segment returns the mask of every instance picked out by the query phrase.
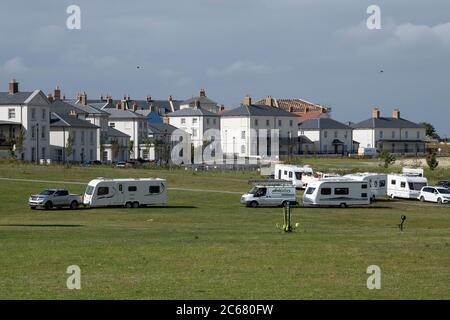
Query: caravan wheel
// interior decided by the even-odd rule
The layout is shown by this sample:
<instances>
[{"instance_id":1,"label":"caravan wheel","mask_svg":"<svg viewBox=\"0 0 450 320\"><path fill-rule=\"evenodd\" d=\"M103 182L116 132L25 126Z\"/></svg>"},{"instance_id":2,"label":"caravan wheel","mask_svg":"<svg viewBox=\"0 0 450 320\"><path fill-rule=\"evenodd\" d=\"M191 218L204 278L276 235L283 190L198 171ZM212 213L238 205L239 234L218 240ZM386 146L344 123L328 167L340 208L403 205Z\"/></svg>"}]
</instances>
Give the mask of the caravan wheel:
<instances>
[{"instance_id":1,"label":"caravan wheel","mask_svg":"<svg viewBox=\"0 0 450 320\"><path fill-rule=\"evenodd\" d=\"M132 203L131 202L127 202L125 205L126 208L132 208Z\"/></svg>"},{"instance_id":2,"label":"caravan wheel","mask_svg":"<svg viewBox=\"0 0 450 320\"><path fill-rule=\"evenodd\" d=\"M132 207L135 208L139 208L139 202L133 202Z\"/></svg>"},{"instance_id":3,"label":"caravan wheel","mask_svg":"<svg viewBox=\"0 0 450 320\"><path fill-rule=\"evenodd\" d=\"M347 204L346 203L342 203L338 206L340 206L340 208L346 208L347 206Z\"/></svg>"}]
</instances>

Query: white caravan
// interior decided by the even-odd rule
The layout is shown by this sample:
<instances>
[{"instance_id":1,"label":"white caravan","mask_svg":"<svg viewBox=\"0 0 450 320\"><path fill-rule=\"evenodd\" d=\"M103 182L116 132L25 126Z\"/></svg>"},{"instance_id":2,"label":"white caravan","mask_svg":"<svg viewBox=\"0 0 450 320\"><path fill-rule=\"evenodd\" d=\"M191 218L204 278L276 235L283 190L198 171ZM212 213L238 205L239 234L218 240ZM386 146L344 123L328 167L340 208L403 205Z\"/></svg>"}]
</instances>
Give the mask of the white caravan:
<instances>
[{"instance_id":1,"label":"white caravan","mask_svg":"<svg viewBox=\"0 0 450 320\"><path fill-rule=\"evenodd\" d=\"M163 179L155 178L133 179L112 179L98 178L89 182L83 198L83 203L88 206L93 207L124 206L128 208L138 208L139 206L156 205L166 204L167 200L167 192L166 181Z\"/></svg>"},{"instance_id":2,"label":"white caravan","mask_svg":"<svg viewBox=\"0 0 450 320\"><path fill-rule=\"evenodd\" d=\"M371 200L374 200L375 198L387 196L387 174L371 173L356 173L354 174L345 175L344 177L359 181L366 181L369 185L371 192Z\"/></svg>"},{"instance_id":3,"label":"white caravan","mask_svg":"<svg viewBox=\"0 0 450 320\"><path fill-rule=\"evenodd\" d=\"M300 167L301 166L290 165L276 164L274 170L274 179L286 180L291 181L294 186L298 189L301 189L305 187L309 181L313 180L313 174L314 174L313 170L310 166L306 166Z\"/></svg>"},{"instance_id":4,"label":"white caravan","mask_svg":"<svg viewBox=\"0 0 450 320\"><path fill-rule=\"evenodd\" d=\"M254 186L248 193L242 195L240 202L246 206L255 208L259 206L285 206L286 203L293 204L297 204L296 192L296 188L290 181L278 180L261 180L259 181L251 181Z\"/></svg>"},{"instance_id":5,"label":"white caravan","mask_svg":"<svg viewBox=\"0 0 450 320\"><path fill-rule=\"evenodd\" d=\"M371 196L369 187L367 182L354 180L346 178L339 178L335 179L331 178L327 178L310 182L303 196L303 204L306 206L339 206L343 208L353 205L369 205Z\"/></svg>"},{"instance_id":6,"label":"white caravan","mask_svg":"<svg viewBox=\"0 0 450 320\"><path fill-rule=\"evenodd\" d=\"M422 188L428 185L427 178L416 175L406 174L389 174L388 177L387 195L393 198L418 199L420 192Z\"/></svg>"}]
</instances>

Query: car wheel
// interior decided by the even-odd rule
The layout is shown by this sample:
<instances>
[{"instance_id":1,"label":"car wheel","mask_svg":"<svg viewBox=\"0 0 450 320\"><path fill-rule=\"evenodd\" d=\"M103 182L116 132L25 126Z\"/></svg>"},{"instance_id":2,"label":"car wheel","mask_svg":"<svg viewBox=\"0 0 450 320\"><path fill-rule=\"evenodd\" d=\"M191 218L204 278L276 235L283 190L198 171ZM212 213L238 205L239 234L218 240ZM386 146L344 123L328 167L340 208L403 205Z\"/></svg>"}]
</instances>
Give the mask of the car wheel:
<instances>
[{"instance_id":1,"label":"car wheel","mask_svg":"<svg viewBox=\"0 0 450 320\"><path fill-rule=\"evenodd\" d=\"M70 209L75 210L73 209L77 209L79 204L78 203L77 201L72 201L70 205Z\"/></svg>"},{"instance_id":2,"label":"car wheel","mask_svg":"<svg viewBox=\"0 0 450 320\"><path fill-rule=\"evenodd\" d=\"M29 208L32 210L36 210L36 207L32 206Z\"/></svg>"},{"instance_id":3,"label":"car wheel","mask_svg":"<svg viewBox=\"0 0 450 320\"><path fill-rule=\"evenodd\" d=\"M425 200L423 196L421 196L420 199L421 202L424 202Z\"/></svg>"},{"instance_id":4,"label":"car wheel","mask_svg":"<svg viewBox=\"0 0 450 320\"><path fill-rule=\"evenodd\" d=\"M443 203L441 198L438 198L437 201L437 203L441 205Z\"/></svg>"},{"instance_id":5,"label":"car wheel","mask_svg":"<svg viewBox=\"0 0 450 320\"><path fill-rule=\"evenodd\" d=\"M53 208L53 205L51 201L47 201L44 206L45 210L49 210Z\"/></svg>"},{"instance_id":6,"label":"car wheel","mask_svg":"<svg viewBox=\"0 0 450 320\"><path fill-rule=\"evenodd\" d=\"M283 201L281 205L282 207L286 207L288 205L289 201Z\"/></svg>"},{"instance_id":7,"label":"car wheel","mask_svg":"<svg viewBox=\"0 0 450 320\"><path fill-rule=\"evenodd\" d=\"M126 208L132 208L132 203L131 202L127 202L125 205Z\"/></svg>"},{"instance_id":8,"label":"car wheel","mask_svg":"<svg viewBox=\"0 0 450 320\"><path fill-rule=\"evenodd\" d=\"M250 204L251 207L254 208L258 207L258 203L256 201L252 201Z\"/></svg>"},{"instance_id":9,"label":"car wheel","mask_svg":"<svg viewBox=\"0 0 450 320\"><path fill-rule=\"evenodd\" d=\"M340 208L346 208L347 206L347 204L346 203L342 203L338 206L340 206Z\"/></svg>"},{"instance_id":10,"label":"car wheel","mask_svg":"<svg viewBox=\"0 0 450 320\"><path fill-rule=\"evenodd\" d=\"M135 208L139 208L139 202L133 202L132 207Z\"/></svg>"}]
</instances>

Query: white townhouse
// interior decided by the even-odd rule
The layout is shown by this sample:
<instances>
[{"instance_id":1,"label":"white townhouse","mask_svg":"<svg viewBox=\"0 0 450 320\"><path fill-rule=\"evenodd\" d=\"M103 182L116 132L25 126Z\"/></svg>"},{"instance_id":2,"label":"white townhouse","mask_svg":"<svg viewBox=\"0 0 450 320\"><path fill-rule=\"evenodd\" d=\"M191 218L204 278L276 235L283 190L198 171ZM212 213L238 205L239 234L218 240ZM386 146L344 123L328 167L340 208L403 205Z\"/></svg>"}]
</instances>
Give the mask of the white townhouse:
<instances>
[{"instance_id":1,"label":"white townhouse","mask_svg":"<svg viewBox=\"0 0 450 320\"><path fill-rule=\"evenodd\" d=\"M54 100L51 105L51 114L50 137L52 156L53 161L58 162L82 162L98 160L97 153L98 139L100 128L85 119L87 114L82 110L68 103L58 100Z\"/></svg>"},{"instance_id":2,"label":"white townhouse","mask_svg":"<svg viewBox=\"0 0 450 320\"><path fill-rule=\"evenodd\" d=\"M19 91L19 83L14 79L9 82L9 88L8 92L0 92L0 157L4 157L13 155L20 159L27 161L39 162L46 161L50 158L50 141L49 137L50 123L50 103L43 91L37 90L30 92L23 92Z\"/></svg>"},{"instance_id":3,"label":"white townhouse","mask_svg":"<svg viewBox=\"0 0 450 320\"><path fill-rule=\"evenodd\" d=\"M223 153L228 156L233 155L237 157L255 157L264 154L271 155L271 144L270 129L278 130L279 134L279 155L297 154L298 150L297 142L298 132L298 119L295 114L289 112L277 107L265 105L256 105L252 104L251 97L246 96L241 106L224 112L221 116L221 141ZM259 129L266 129L268 137L266 153L259 146Z\"/></svg>"},{"instance_id":4,"label":"white townhouse","mask_svg":"<svg viewBox=\"0 0 450 320\"><path fill-rule=\"evenodd\" d=\"M115 106L109 102L100 109L109 114L108 119L108 126L121 132L129 136L133 146L130 157L136 159L142 158L143 159L148 159L150 147L146 142L148 137L148 118L132 110L127 109L127 104L125 100L121 100L123 101L117 102Z\"/></svg>"},{"instance_id":5,"label":"white townhouse","mask_svg":"<svg viewBox=\"0 0 450 320\"><path fill-rule=\"evenodd\" d=\"M182 101L179 105L179 109L182 109L199 107L210 112L214 113L218 113L220 109L217 102L214 101L207 97L205 89L201 89L199 95L200 96L195 97Z\"/></svg>"},{"instance_id":6,"label":"white townhouse","mask_svg":"<svg viewBox=\"0 0 450 320\"><path fill-rule=\"evenodd\" d=\"M196 148L204 145L205 137L205 132L210 129L220 130L220 116L204 109L199 106L199 102L196 102L194 108L184 108L168 114L167 116L169 124L190 134L191 138L191 144Z\"/></svg>"},{"instance_id":7,"label":"white townhouse","mask_svg":"<svg viewBox=\"0 0 450 320\"><path fill-rule=\"evenodd\" d=\"M352 128L342 123L330 118L320 117L315 119L309 119L304 121L298 125L299 144L300 153L305 154L339 154L343 155L345 154L354 153L353 146ZM302 141L309 141L312 143L299 143Z\"/></svg>"},{"instance_id":8,"label":"white townhouse","mask_svg":"<svg viewBox=\"0 0 450 320\"><path fill-rule=\"evenodd\" d=\"M360 147L372 147L376 148L380 151L386 150L391 153L398 154L422 154L426 153L426 129L421 125L402 118L399 109L394 110L391 117L382 117L379 109L374 107L371 118L361 122L352 125L353 129L353 139L360 143Z\"/></svg>"}]
</instances>

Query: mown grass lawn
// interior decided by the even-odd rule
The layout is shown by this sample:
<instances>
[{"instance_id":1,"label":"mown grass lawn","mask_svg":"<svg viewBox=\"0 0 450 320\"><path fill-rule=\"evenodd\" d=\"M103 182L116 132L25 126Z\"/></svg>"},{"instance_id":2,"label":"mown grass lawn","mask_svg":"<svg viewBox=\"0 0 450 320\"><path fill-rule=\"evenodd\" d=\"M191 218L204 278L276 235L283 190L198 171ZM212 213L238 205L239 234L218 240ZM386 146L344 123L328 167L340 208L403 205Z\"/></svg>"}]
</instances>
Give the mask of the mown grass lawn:
<instances>
[{"instance_id":1,"label":"mown grass lawn","mask_svg":"<svg viewBox=\"0 0 450 320\"><path fill-rule=\"evenodd\" d=\"M72 192L83 193L84 187L79 185L0 180L0 299L317 299L450 299L450 206L401 201L380 201L368 208L331 209L295 208L293 220L301 225L293 234L282 234L274 226L282 221L282 208L249 209L239 205L239 195L170 190L168 207L133 209L113 208L104 209L32 211L26 206L29 194L47 187L69 187ZM180 170L166 171L133 169L62 167L37 167L28 165L0 164L0 177L86 182L98 176L111 177L157 176L167 178L170 187L241 191L248 189L247 179L257 177L254 173L221 173L203 172L195 174ZM66 268L70 265L80 265L82 290L68 290L66 286ZM366 268L374 264L380 266L382 273L382 290L368 290ZM397 226L403 214L407 216L405 232L401 233Z\"/></svg>"}]
</instances>

